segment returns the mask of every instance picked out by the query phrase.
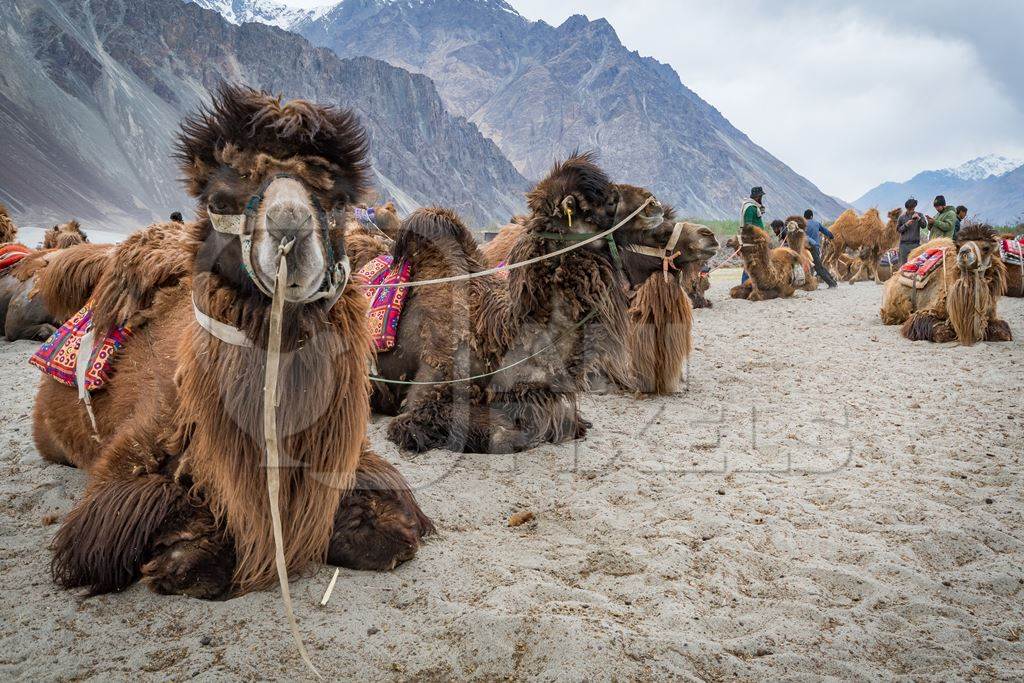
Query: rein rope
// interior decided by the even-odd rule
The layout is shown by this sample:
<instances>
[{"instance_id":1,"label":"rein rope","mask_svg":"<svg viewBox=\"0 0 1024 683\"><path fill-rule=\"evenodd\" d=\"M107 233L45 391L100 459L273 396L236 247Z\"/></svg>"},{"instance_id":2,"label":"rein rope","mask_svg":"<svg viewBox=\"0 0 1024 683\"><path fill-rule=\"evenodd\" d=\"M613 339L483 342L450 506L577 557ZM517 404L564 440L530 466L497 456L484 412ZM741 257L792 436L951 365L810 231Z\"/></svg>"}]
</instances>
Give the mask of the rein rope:
<instances>
[{"instance_id":1,"label":"rein rope","mask_svg":"<svg viewBox=\"0 0 1024 683\"><path fill-rule=\"evenodd\" d=\"M519 360L490 372L463 378L449 380L429 381L391 380L370 374L369 380L389 384L412 386L447 385L478 380L501 373L524 363L544 353L554 347L567 336L579 329L598 313L595 308L570 329L564 332L548 345L536 352Z\"/></svg>"},{"instance_id":2,"label":"rein rope","mask_svg":"<svg viewBox=\"0 0 1024 683\"><path fill-rule=\"evenodd\" d=\"M549 253L522 261L502 265L492 268L472 273L433 279L391 283L385 283L378 285L357 285L363 289L372 290L406 288L470 280L524 267L553 258L572 251L598 240L607 238L629 222L651 203L656 200L653 196L649 198L627 217L608 230L586 236L568 246ZM613 254L617 253L617 248L612 247ZM563 238L568 238L564 235L559 236Z\"/></svg>"},{"instance_id":3,"label":"rein rope","mask_svg":"<svg viewBox=\"0 0 1024 683\"><path fill-rule=\"evenodd\" d=\"M288 277L287 255L295 242L294 238L286 243L282 242L278 248L278 270L273 293L269 323L269 334L264 385L264 433L267 455L267 485L275 550L275 562L282 598L292 637L305 664L318 679L322 678L307 653L294 613L290 592L286 560L284 553L283 532L280 509L280 458L276 411L279 404L278 389L280 366L284 295Z\"/></svg>"}]
</instances>

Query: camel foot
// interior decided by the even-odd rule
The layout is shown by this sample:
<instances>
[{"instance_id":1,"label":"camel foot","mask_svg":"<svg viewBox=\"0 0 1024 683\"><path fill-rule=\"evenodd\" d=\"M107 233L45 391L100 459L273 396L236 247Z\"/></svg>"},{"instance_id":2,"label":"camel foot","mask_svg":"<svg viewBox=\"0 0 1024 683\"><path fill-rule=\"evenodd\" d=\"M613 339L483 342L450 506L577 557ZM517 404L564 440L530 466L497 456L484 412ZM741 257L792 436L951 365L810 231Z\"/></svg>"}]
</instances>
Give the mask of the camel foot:
<instances>
[{"instance_id":1,"label":"camel foot","mask_svg":"<svg viewBox=\"0 0 1024 683\"><path fill-rule=\"evenodd\" d=\"M1005 320L996 319L992 319L987 326L984 339L985 341L1000 342L1013 341L1012 333L1008 324Z\"/></svg>"},{"instance_id":2,"label":"camel foot","mask_svg":"<svg viewBox=\"0 0 1024 683\"><path fill-rule=\"evenodd\" d=\"M935 341L935 327L940 321L933 315L922 313L915 313L902 324L901 333L906 339L913 341Z\"/></svg>"},{"instance_id":3,"label":"camel foot","mask_svg":"<svg viewBox=\"0 0 1024 683\"><path fill-rule=\"evenodd\" d=\"M418 421L414 415L406 413L393 418L387 429L387 439L403 450L420 453L431 449L438 445L436 434Z\"/></svg>"},{"instance_id":4,"label":"camel foot","mask_svg":"<svg viewBox=\"0 0 1024 683\"><path fill-rule=\"evenodd\" d=\"M732 299L747 299L750 294L751 288L744 284L731 287L729 294Z\"/></svg>"},{"instance_id":5,"label":"camel foot","mask_svg":"<svg viewBox=\"0 0 1024 683\"><path fill-rule=\"evenodd\" d=\"M414 557L423 537L435 531L433 523L421 510L405 480L392 465L375 454L368 452L362 456L357 475L356 487L342 499L335 516L334 528L328 549L327 560L329 564L358 570L389 571Z\"/></svg>"},{"instance_id":6,"label":"camel foot","mask_svg":"<svg viewBox=\"0 0 1024 683\"><path fill-rule=\"evenodd\" d=\"M156 593L167 595L184 595L200 599L217 600L230 598L232 576L235 563L233 550L230 545L215 537L205 536L198 537L182 532L173 539L161 540L163 547L158 555L142 566L142 580Z\"/></svg>"}]
</instances>

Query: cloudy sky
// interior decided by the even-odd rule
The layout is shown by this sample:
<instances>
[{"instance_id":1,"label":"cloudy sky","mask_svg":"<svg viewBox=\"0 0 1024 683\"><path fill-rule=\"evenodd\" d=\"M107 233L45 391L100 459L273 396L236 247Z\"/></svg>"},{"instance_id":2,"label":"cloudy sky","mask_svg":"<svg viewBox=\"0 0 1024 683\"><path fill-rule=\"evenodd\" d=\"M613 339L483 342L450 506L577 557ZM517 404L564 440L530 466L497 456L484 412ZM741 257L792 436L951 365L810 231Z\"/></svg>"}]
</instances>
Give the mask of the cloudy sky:
<instances>
[{"instance_id":1,"label":"cloudy sky","mask_svg":"<svg viewBox=\"0 0 1024 683\"><path fill-rule=\"evenodd\" d=\"M904 180L921 170L953 166L977 156L993 153L1024 159L1024 0L727 0L717 3L693 0L509 0L524 16L557 25L573 14L607 18L627 47L672 65L684 83L717 108L752 139L830 193L851 201L884 180ZM288 0L290 4L325 4L316 0Z\"/></svg>"}]
</instances>

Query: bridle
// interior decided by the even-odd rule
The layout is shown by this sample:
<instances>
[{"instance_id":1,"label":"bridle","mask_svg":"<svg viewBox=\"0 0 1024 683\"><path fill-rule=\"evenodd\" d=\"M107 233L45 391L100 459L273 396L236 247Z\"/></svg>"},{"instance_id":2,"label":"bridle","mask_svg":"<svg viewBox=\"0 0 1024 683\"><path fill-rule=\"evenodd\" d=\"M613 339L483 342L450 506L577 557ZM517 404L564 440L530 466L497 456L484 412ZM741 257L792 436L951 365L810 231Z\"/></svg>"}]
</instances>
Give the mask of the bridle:
<instances>
[{"instance_id":1,"label":"bridle","mask_svg":"<svg viewBox=\"0 0 1024 683\"><path fill-rule=\"evenodd\" d=\"M268 187L277 179L292 179L302 183L300 179L289 173L278 173L267 178L261 185L258 191L249 198L242 214L219 214L208 210L207 214L214 229L218 233L237 236L240 243L243 267L249 278L263 294L270 298L274 296L274 291L264 285L253 269L252 262L253 238L258 211ZM308 303L325 298L330 307L339 298L350 276L351 268L348 256L343 252L336 258L330 236L331 225L338 226L342 224L342 212L335 207L329 216L315 195L310 192L310 198L316 213L328 265L328 269L318 290L298 303Z\"/></svg>"},{"instance_id":2,"label":"bridle","mask_svg":"<svg viewBox=\"0 0 1024 683\"><path fill-rule=\"evenodd\" d=\"M662 259L662 271L666 282L669 280L669 270L681 270L674 263L675 258L681 255L681 251L676 249L683 230L685 226L683 222L676 222L673 227L673 230L669 238L664 247L660 248L634 244L628 245L624 248L634 253L650 256Z\"/></svg>"},{"instance_id":3,"label":"bridle","mask_svg":"<svg viewBox=\"0 0 1024 683\"><path fill-rule=\"evenodd\" d=\"M581 242L600 236L600 232L576 233L546 232L542 232L538 234L542 239L563 242ZM611 233L604 236L601 240L608 243L609 248L614 266L621 275L625 276L625 272L620 253L617 245L614 239L614 234ZM573 210L567 207L565 211L569 228L572 228L573 222Z\"/></svg>"}]
</instances>

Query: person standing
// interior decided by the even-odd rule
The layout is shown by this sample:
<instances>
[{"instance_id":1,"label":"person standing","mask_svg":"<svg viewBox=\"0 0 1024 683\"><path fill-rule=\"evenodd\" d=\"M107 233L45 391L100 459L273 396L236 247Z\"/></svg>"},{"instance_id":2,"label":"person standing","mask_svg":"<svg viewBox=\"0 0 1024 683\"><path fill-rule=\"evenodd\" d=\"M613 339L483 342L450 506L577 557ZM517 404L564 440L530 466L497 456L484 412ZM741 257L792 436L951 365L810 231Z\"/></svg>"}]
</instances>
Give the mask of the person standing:
<instances>
[{"instance_id":1,"label":"person standing","mask_svg":"<svg viewBox=\"0 0 1024 683\"><path fill-rule=\"evenodd\" d=\"M932 239L939 238L948 238L952 239L956 224L956 211L955 207L947 205L943 195L937 195L933 203L936 213L934 220L930 222L930 235Z\"/></svg>"},{"instance_id":2,"label":"person standing","mask_svg":"<svg viewBox=\"0 0 1024 683\"><path fill-rule=\"evenodd\" d=\"M742 204L740 228L746 225L753 225L763 229L765 228L763 219L764 213L763 198L765 193L761 186L756 186L751 189L749 198L745 199ZM749 277L746 271L744 270L741 277L741 284L746 282Z\"/></svg>"},{"instance_id":3,"label":"person standing","mask_svg":"<svg viewBox=\"0 0 1024 683\"><path fill-rule=\"evenodd\" d=\"M926 219L916 210L918 203L916 199L910 198L905 203L905 210L897 221L897 231L900 237L899 246L899 267L906 263L909 253L920 245L921 229L926 226Z\"/></svg>"},{"instance_id":4,"label":"person standing","mask_svg":"<svg viewBox=\"0 0 1024 683\"><path fill-rule=\"evenodd\" d=\"M956 206L956 221L953 234L953 238L955 240L962 226L962 224L966 219L968 212L968 208L962 205Z\"/></svg>"},{"instance_id":5,"label":"person standing","mask_svg":"<svg viewBox=\"0 0 1024 683\"><path fill-rule=\"evenodd\" d=\"M822 234L830 239L834 239L832 233L814 218L812 209L807 209L804 213L806 224L807 247L812 256L815 271L820 279L824 281L829 288L837 288L837 283L828 270L822 263L820 251Z\"/></svg>"}]
</instances>

